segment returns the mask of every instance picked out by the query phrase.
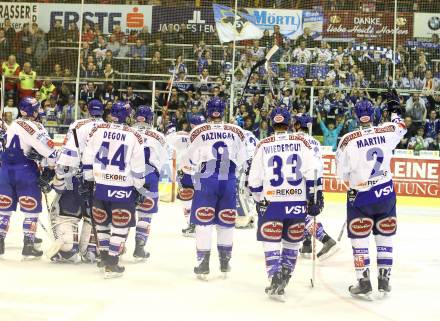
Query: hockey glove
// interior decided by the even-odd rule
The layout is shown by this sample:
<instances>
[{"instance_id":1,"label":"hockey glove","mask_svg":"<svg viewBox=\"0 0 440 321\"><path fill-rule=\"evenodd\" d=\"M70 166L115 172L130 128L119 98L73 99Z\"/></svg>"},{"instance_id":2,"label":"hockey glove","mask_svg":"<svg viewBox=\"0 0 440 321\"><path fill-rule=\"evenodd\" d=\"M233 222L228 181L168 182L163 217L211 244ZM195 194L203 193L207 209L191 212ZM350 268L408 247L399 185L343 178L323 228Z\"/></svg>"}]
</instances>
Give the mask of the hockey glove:
<instances>
[{"instance_id":1,"label":"hockey glove","mask_svg":"<svg viewBox=\"0 0 440 321\"><path fill-rule=\"evenodd\" d=\"M80 183L78 187L78 191L81 197L87 199L91 199L92 195L93 197L94 187L94 183L95 182L91 181L83 180L85 181L80 181Z\"/></svg>"},{"instance_id":2,"label":"hockey glove","mask_svg":"<svg viewBox=\"0 0 440 321\"><path fill-rule=\"evenodd\" d=\"M34 148L31 148L29 152L26 156L27 158L36 162L38 162L42 161L44 157L37 152Z\"/></svg>"},{"instance_id":3,"label":"hockey glove","mask_svg":"<svg viewBox=\"0 0 440 321\"><path fill-rule=\"evenodd\" d=\"M268 206L269 208L270 202L265 199L261 201L256 203L256 210L259 216L264 216L265 212L266 213Z\"/></svg>"},{"instance_id":4,"label":"hockey glove","mask_svg":"<svg viewBox=\"0 0 440 321\"><path fill-rule=\"evenodd\" d=\"M315 216L319 215L322 211L324 206L324 198L322 190L321 179L318 179L316 189L317 189L316 194L316 202L315 199L315 191L314 182L310 180L306 181L307 191L307 205L308 207L307 214L311 216Z\"/></svg>"},{"instance_id":5,"label":"hockey glove","mask_svg":"<svg viewBox=\"0 0 440 321\"><path fill-rule=\"evenodd\" d=\"M38 185L43 193L49 193L52 189L51 182L55 175L55 170L47 167L45 167L40 175L39 179L38 180Z\"/></svg>"},{"instance_id":6,"label":"hockey glove","mask_svg":"<svg viewBox=\"0 0 440 321\"><path fill-rule=\"evenodd\" d=\"M135 192L135 205L136 207L140 205L144 202L146 197L141 193L137 190Z\"/></svg>"}]
</instances>

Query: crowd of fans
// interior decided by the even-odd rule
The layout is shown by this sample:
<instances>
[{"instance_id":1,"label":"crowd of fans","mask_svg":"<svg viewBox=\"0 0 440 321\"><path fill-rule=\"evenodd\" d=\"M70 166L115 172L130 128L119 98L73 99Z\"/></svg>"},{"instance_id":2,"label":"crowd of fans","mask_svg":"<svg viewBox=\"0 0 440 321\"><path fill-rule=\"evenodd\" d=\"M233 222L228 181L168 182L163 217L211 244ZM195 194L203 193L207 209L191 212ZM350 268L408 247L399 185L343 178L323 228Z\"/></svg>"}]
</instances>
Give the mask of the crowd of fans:
<instances>
[{"instance_id":1,"label":"crowd of fans","mask_svg":"<svg viewBox=\"0 0 440 321\"><path fill-rule=\"evenodd\" d=\"M402 91L402 106L409 131L398 148L418 150L439 150L440 130L440 44L438 35L434 34L426 46L414 48L400 44L394 53L390 47L371 47L366 43L330 43L316 40L310 29L306 28L297 40L285 39L277 25L271 32L266 31L260 40L241 42L236 49L235 64L233 69L233 43L220 45L214 34L195 42L195 36L183 25L176 32L172 27L161 33L151 34L147 28L126 35L118 25L107 36L96 26L84 23L79 60L78 53L79 30L77 24L71 23L66 30L59 20L48 33L43 32L36 23L24 24L21 30L15 30L13 21L5 19L0 34L0 52L1 72L5 77L5 105L2 117L9 123L20 115L16 106L20 98L34 95L43 105L43 122L51 128L51 133L63 133L74 119L88 117L87 102L98 97L109 109L113 101L121 99L130 102L134 112L141 104L151 104L156 108L158 128L165 128L170 121L175 122L178 130L189 130L188 119L193 113L203 113L206 102L211 96L216 95L228 100L232 81L235 94L233 116L230 120L253 132L261 139L271 134L271 127L267 117L273 104L284 104L294 114L308 112L312 106L314 118L313 134L322 136L323 144L336 149L340 136L357 128L358 123L352 107L360 99L370 99L375 107L375 124L386 122L390 117L384 107L381 90L394 86ZM251 69L275 43L281 48L273 57L270 72L263 67L250 76ZM269 94L267 79L269 73L273 79L275 96ZM75 83L78 69L80 82L78 90L78 108L75 108L77 88ZM248 88L241 94L248 75L250 79ZM153 92L152 79L157 81ZM180 44L193 44L190 48Z\"/></svg>"}]
</instances>

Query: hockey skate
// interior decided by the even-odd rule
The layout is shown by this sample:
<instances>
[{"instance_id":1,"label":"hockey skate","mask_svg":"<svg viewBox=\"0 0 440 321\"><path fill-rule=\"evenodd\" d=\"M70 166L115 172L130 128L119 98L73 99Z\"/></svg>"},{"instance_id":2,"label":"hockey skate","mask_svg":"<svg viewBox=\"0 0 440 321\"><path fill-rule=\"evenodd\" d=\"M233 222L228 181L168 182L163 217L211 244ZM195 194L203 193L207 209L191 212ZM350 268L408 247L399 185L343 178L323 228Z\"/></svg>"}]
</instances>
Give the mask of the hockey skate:
<instances>
[{"instance_id":1,"label":"hockey skate","mask_svg":"<svg viewBox=\"0 0 440 321\"><path fill-rule=\"evenodd\" d=\"M39 237L35 237L34 240L34 246L36 249L40 249L42 244L42 239L38 238Z\"/></svg>"},{"instance_id":2,"label":"hockey skate","mask_svg":"<svg viewBox=\"0 0 440 321\"><path fill-rule=\"evenodd\" d=\"M271 299L282 302L285 302L284 289L287 283L283 280L283 276L281 272L278 272L274 274L275 275L271 278L271 282L270 284L265 290L266 293L269 297Z\"/></svg>"},{"instance_id":3,"label":"hockey skate","mask_svg":"<svg viewBox=\"0 0 440 321\"><path fill-rule=\"evenodd\" d=\"M231 258L230 253L221 251L219 254L220 266L220 270L222 273L224 278L226 279L227 277L227 273L230 272L231 268L229 262Z\"/></svg>"},{"instance_id":4,"label":"hockey skate","mask_svg":"<svg viewBox=\"0 0 440 321\"><path fill-rule=\"evenodd\" d=\"M125 267L118 265L119 257L112 256L108 255L104 271L104 278L107 279L117 278L122 276L125 270Z\"/></svg>"},{"instance_id":5,"label":"hockey skate","mask_svg":"<svg viewBox=\"0 0 440 321\"><path fill-rule=\"evenodd\" d=\"M349 287L349 291L352 296L358 298L364 299L365 300L372 301L371 295L372 293L372 287L369 275L369 270L366 270L363 274L363 278L359 279L357 285L353 285Z\"/></svg>"},{"instance_id":6,"label":"hockey skate","mask_svg":"<svg viewBox=\"0 0 440 321\"><path fill-rule=\"evenodd\" d=\"M387 269L381 268L380 270L379 268L378 285L378 289L382 296L383 297L387 296L391 291L391 287L389 284L389 273Z\"/></svg>"},{"instance_id":7,"label":"hockey skate","mask_svg":"<svg viewBox=\"0 0 440 321\"><path fill-rule=\"evenodd\" d=\"M323 245L322 249L318 252L317 257L320 261L323 261L327 259L336 253L339 249L338 245L337 247L337 242L331 238L330 238L325 242L324 241Z\"/></svg>"},{"instance_id":8,"label":"hockey skate","mask_svg":"<svg viewBox=\"0 0 440 321\"><path fill-rule=\"evenodd\" d=\"M66 252L60 251L57 253L49 259L53 262L60 263L71 263L76 264L80 262L81 262L81 260L77 252L72 251Z\"/></svg>"},{"instance_id":9,"label":"hockey skate","mask_svg":"<svg viewBox=\"0 0 440 321\"><path fill-rule=\"evenodd\" d=\"M146 251L145 252L144 246L145 248L145 241L142 240L138 238L137 237L135 243L136 241L135 249L133 255L133 256L135 259L135 261L140 262L144 261L148 258L150 257L150 253Z\"/></svg>"},{"instance_id":10,"label":"hockey skate","mask_svg":"<svg viewBox=\"0 0 440 321\"><path fill-rule=\"evenodd\" d=\"M311 239L308 235L304 240L302 246L301 250L300 248L300 256L306 259L310 259L312 254L312 244Z\"/></svg>"},{"instance_id":11,"label":"hockey skate","mask_svg":"<svg viewBox=\"0 0 440 321\"><path fill-rule=\"evenodd\" d=\"M94 251L86 251L85 253L81 254L81 261L84 263L93 263L97 262L98 258L97 257L97 253Z\"/></svg>"},{"instance_id":12,"label":"hockey skate","mask_svg":"<svg viewBox=\"0 0 440 321\"><path fill-rule=\"evenodd\" d=\"M207 278L210 271L209 266L210 257L210 253L208 252L206 253L205 253L203 258L198 266L194 267L194 272L196 275L198 279L202 280L207 281Z\"/></svg>"},{"instance_id":13,"label":"hockey skate","mask_svg":"<svg viewBox=\"0 0 440 321\"><path fill-rule=\"evenodd\" d=\"M100 251L100 257L98 261L97 260L97 265L98 269L103 273L106 265L106 261L108 257L108 251Z\"/></svg>"},{"instance_id":14,"label":"hockey skate","mask_svg":"<svg viewBox=\"0 0 440 321\"><path fill-rule=\"evenodd\" d=\"M3 255L5 251L5 245L4 238L2 237L0 237L0 255Z\"/></svg>"},{"instance_id":15,"label":"hockey skate","mask_svg":"<svg viewBox=\"0 0 440 321\"><path fill-rule=\"evenodd\" d=\"M38 250L35 248L33 240L29 237L25 237L24 240L24 244L22 252L23 258L23 260L31 260L38 259L43 255L43 251Z\"/></svg>"},{"instance_id":16,"label":"hockey skate","mask_svg":"<svg viewBox=\"0 0 440 321\"><path fill-rule=\"evenodd\" d=\"M187 228L183 229L182 228L182 232L183 236L188 237L194 237L195 235L195 224L192 224L190 223Z\"/></svg>"}]
</instances>

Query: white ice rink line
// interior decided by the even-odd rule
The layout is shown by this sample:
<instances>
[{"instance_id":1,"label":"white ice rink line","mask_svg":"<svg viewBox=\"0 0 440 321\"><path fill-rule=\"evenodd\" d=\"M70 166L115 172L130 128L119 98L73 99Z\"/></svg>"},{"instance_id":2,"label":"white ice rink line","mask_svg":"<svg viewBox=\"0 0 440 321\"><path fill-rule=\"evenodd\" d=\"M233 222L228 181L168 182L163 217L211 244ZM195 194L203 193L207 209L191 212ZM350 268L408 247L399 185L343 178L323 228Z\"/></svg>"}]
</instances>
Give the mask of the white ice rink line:
<instances>
[{"instance_id":1,"label":"white ice rink line","mask_svg":"<svg viewBox=\"0 0 440 321\"><path fill-rule=\"evenodd\" d=\"M150 261L142 264L133 264L131 258L133 234L129 237L128 250L123 263L127 269L123 278L115 280L104 280L95 267L87 265L55 265L45 260L21 263L21 215L14 215L9 234L6 240L6 254L0 262L0 321L119 321L140 320L163 321L186 320L190 321L281 320L343 320L358 321L395 320L440 321L438 303L440 260L439 252L440 240L440 217L438 208L398 207L398 233L395 239L395 266L392 279L393 292L389 298L367 302L355 300L348 295L347 288L354 280L350 243L345 236L340 244L341 250L333 257L318 265L316 287L310 289L311 261L299 260L296 271L287 289L287 303L269 301L263 292L267 283L261 246L255 239L255 230L236 230L235 236L232 271L227 280L220 280L216 253L212 258L211 270L214 278L208 282L201 282L195 279L191 271L196 261L194 240L181 237L179 233L183 225L183 216L178 205L162 203L159 215L154 218L148 249L152 254ZM330 235L337 237L345 215L345 208L343 203L328 203L325 212L320 218ZM373 288L376 287L375 276L375 250L371 250ZM39 236L45 237L40 229Z\"/></svg>"}]
</instances>

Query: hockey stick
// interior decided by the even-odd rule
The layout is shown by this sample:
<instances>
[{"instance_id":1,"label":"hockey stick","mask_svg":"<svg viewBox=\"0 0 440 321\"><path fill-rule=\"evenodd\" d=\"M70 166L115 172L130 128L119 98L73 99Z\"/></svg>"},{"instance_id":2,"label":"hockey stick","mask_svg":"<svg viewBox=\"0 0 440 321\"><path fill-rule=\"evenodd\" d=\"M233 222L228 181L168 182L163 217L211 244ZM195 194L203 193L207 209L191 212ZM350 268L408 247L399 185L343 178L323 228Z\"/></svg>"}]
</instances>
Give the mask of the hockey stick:
<instances>
[{"instance_id":1,"label":"hockey stick","mask_svg":"<svg viewBox=\"0 0 440 321\"><path fill-rule=\"evenodd\" d=\"M341 239L343 235L347 222L346 220L345 220L340 232L338 237L337 239L338 243Z\"/></svg>"},{"instance_id":2,"label":"hockey stick","mask_svg":"<svg viewBox=\"0 0 440 321\"><path fill-rule=\"evenodd\" d=\"M261 60L257 61L253 67L251 69L240 97L239 102L242 103L245 92L246 91L250 81L250 79L257 69L262 66L269 62L270 62L271 57L278 51L279 47L275 44L267 53L265 57ZM273 93L273 84L271 90ZM266 66L266 71L267 69L267 64Z\"/></svg>"},{"instance_id":3,"label":"hockey stick","mask_svg":"<svg viewBox=\"0 0 440 321\"><path fill-rule=\"evenodd\" d=\"M99 243L97 234L96 225L93 216L91 205L88 198L84 198L83 201L86 209L89 213L92 229L93 234L95 239L96 248L96 252L98 257L100 256ZM74 141L78 152L79 162L79 167L82 168L82 157L80 149L77 135L76 130L74 127L72 131L73 133ZM82 182L80 179L80 184L82 184Z\"/></svg>"},{"instance_id":4,"label":"hockey stick","mask_svg":"<svg viewBox=\"0 0 440 321\"><path fill-rule=\"evenodd\" d=\"M316 216L314 216L313 219L313 226L312 231L313 235L312 236L312 273L311 284L312 288L313 288L315 284L316 264ZM314 202L316 205L317 199L317 171L315 168L314 173Z\"/></svg>"}]
</instances>

